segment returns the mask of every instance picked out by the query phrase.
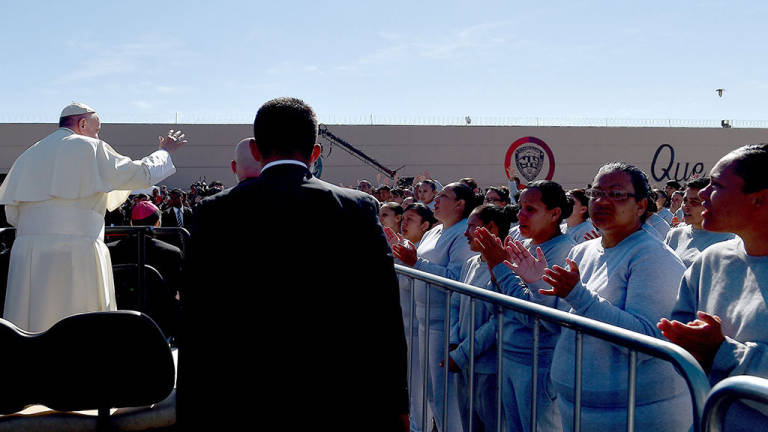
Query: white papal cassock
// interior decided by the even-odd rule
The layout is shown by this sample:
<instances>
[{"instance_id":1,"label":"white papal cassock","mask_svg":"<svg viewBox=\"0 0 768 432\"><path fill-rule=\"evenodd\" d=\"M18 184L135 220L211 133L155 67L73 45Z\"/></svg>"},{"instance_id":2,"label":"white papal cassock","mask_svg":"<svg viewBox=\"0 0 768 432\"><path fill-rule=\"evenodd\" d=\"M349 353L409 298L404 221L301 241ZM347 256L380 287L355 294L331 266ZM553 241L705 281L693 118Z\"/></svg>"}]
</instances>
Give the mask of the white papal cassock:
<instances>
[{"instance_id":1,"label":"white papal cassock","mask_svg":"<svg viewBox=\"0 0 768 432\"><path fill-rule=\"evenodd\" d=\"M140 160L134 161L117 153L104 141L76 134L68 128L59 128L50 135L27 149L14 163L0 189L0 204L4 204L8 221L18 229L11 253L4 312L3 317L23 329L36 332L46 330L60 319L75 313L116 310L114 287L109 252L103 241L105 211L117 209L134 189L147 188L174 173L175 168L167 151L159 150Z\"/></svg>"}]
</instances>

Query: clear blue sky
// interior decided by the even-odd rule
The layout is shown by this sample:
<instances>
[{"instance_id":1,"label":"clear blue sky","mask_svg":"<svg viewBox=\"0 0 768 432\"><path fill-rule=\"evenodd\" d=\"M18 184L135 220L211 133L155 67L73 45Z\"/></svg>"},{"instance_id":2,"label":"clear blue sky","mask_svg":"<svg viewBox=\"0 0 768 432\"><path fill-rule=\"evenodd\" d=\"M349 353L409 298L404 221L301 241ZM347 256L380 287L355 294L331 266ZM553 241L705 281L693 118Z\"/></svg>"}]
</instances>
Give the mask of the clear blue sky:
<instances>
[{"instance_id":1,"label":"clear blue sky","mask_svg":"<svg viewBox=\"0 0 768 432\"><path fill-rule=\"evenodd\" d=\"M487 2L423 1L272 1L148 1L114 2L0 0L0 77L0 122L27 121L56 121L60 109L73 100L88 103L100 112L103 121L170 122L179 111L181 121L250 122L259 105L270 98L287 95L301 97L316 109L322 121L335 122L365 118L417 119L447 117L547 117L717 119L768 120L768 25L768 1L491 1ZM714 93L717 88L727 89L722 99Z\"/></svg>"}]
</instances>

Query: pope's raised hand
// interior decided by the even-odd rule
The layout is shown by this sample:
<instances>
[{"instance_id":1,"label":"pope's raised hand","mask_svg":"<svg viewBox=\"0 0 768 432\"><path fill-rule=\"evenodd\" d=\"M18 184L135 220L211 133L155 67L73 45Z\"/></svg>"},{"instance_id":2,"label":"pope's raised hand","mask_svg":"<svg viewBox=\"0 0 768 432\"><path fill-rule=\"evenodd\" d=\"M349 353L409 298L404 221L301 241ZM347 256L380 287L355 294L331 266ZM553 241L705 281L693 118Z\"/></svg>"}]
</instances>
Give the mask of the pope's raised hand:
<instances>
[{"instance_id":1,"label":"pope's raised hand","mask_svg":"<svg viewBox=\"0 0 768 432\"><path fill-rule=\"evenodd\" d=\"M166 136L159 136L158 138L160 142L159 145L159 149L168 151L169 153L173 153L189 141L185 139L185 135L179 130L175 131L171 129Z\"/></svg>"},{"instance_id":2,"label":"pope's raised hand","mask_svg":"<svg viewBox=\"0 0 768 432\"><path fill-rule=\"evenodd\" d=\"M541 248L538 246L536 252L537 256L535 258L525 246L519 241L512 241L508 238L506 250L509 257L509 261L505 261L505 265L511 269L521 278L527 283L532 283L541 279L548 264Z\"/></svg>"}]
</instances>

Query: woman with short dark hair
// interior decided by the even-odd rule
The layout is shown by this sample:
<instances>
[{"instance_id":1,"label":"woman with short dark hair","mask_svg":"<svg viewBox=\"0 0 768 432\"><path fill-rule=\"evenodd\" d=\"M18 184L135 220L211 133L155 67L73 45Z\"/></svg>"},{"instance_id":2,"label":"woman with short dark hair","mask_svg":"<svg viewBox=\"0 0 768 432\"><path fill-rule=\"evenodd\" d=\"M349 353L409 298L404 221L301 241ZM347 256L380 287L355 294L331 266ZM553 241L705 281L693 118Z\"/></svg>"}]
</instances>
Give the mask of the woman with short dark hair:
<instances>
[{"instance_id":1,"label":"woman with short dark hair","mask_svg":"<svg viewBox=\"0 0 768 432\"><path fill-rule=\"evenodd\" d=\"M539 294L539 289L548 287L539 274L523 272L506 260L512 260L511 251L519 255L526 254L532 259L534 252L540 262L550 262L565 265L565 259L575 243L567 236L561 233L560 223L571 214L572 206L561 186L554 181L533 181L521 192L519 203L520 209L518 214L520 233L527 239L523 242L508 242L506 252L495 239L486 237L483 254L497 281L501 292L507 295L551 307L557 307L557 299ZM535 323L513 310L505 310L504 317L502 400L506 421L511 430L531 430L531 389L534 384L532 377L532 346ZM547 390L553 351L560 332L559 328L544 326L539 328L539 355L536 384L539 390L537 394L537 424L539 429L550 431L560 430L560 417L552 396Z\"/></svg>"},{"instance_id":2,"label":"woman with short dark hair","mask_svg":"<svg viewBox=\"0 0 768 432\"><path fill-rule=\"evenodd\" d=\"M402 206L400 204L393 202L387 202L382 204L379 210L379 221L383 227L388 227L398 234L400 231L400 227L404 211Z\"/></svg>"},{"instance_id":3,"label":"woman with short dark hair","mask_svg":"<svg viewBox=\"0 0 768 432\"><path fill-rule=\"evenodd\" d=\"M495 205L501 207L506 206L510 204L510 196L509 189L504 186L499 187L491 186L487 188L485 196L485 203Z\"/></svg>"},{"instance_id":4,"label":"woman with short dark hair","mask_svg":"<svg viewBox=\"0 0 768 432\"><path fill-rule=\"evenodd\" d=\"M565 221L561 228L566 235L576 244L586 241L585 234L595 229L589 220L588 204L589 200L584 189L573 189L567 192L566 196L571 203L573 208L571 215Z\"/></svg>"}]
</instances>

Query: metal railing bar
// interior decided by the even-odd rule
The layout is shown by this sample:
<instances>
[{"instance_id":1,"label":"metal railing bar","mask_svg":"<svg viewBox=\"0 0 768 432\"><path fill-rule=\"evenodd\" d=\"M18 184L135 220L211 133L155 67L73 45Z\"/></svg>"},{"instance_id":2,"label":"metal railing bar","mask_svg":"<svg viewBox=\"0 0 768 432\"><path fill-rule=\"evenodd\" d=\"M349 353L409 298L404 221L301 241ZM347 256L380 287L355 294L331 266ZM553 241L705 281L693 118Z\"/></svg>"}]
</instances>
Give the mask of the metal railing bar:
<instances>
[{"instance_id":1,"label":"metal railing bar","mask_svg":"<svg viewBox=\"0 0 768 432\"><path fill-rule=\"evenodd\" d=\"M573 428L573 432L580 432L581 422L581 404L582 382L583 336L583 332L577 331L575 335L576 340L574 358L575 365L574 372L574 405Z\"/></svg>"},{"instance_id":2,"label":"metal railing bar","mask_svg":"<svg viewBox=\"0 0 768 432\"><path fill-rule=\"evenodd\" d=\"M740 399L746 399L762 403L768 404L768 380L759 377L751 376L733 376L725 379L714 386L710 393L705 405L702 421L702 431L720 432L724 430L725 419L728 410L732 403ZM755 429L759 426L755 424Z\"/></svg>"},{"instance_id":3,"label":"metal railing bar","mask_svg":"<svg viewBox=\"0 0 768 432\"><path fill-rule=\"evenodd\" d=\"M443 429L446 429L448 422L448 410L449 378L449 369L450 335L450 298L451 292L446 290L445 314L444 327L443 362L444 360L443 375L443 405L442 420Z\"/></svg>"},{"instance_id":4,"label":"metal railing bar","mask_svg":"<svg viewBox=\"0 0 768 432\"><path fill-rule=\"evenodd\" d=\"M634 431L635 408L636 398L637 361L637 352L633 350L629 352L628 385L627 417L627 431L631 432Z\"/></svg>"},{"instance_id":5,"label":"metal railing bar","mask_svg":"<svg viewBox=\"0 0 768 432\"><path fill-rule=\"evenodd\" d=\"M409 278L410 288L410 294L409 325L407 338L409 342L408 357L408 381L409 389L416 385L412 381L412 365L414 344L413 335L413 331L415 315L415 292L414 287L415 283L415 279Z\"/></svg>"},{"instance_id":6,"label":"metal railing bar","mask_svg":"<svg viewBox=\"0 0 768 432\"><path fill-rule=\"evenodd\" d=\"M431 283L426 283L425 304L426 304L425 315L425 320L426 324L425 333L424 355L422 357L422 363L421 367L424 372L422 375L422 430L427 431L427 400L429 368L428 360L429 358L429 339L430 299Z\"/></svg>"},{"instance_id":7,"label":"metal railing bar","mask_svg":"<svg viewBox=\"0 0 768 432\"><path fill-rule=\"evenodd\" d=\"M501 432L503 423L502 412L503 408L502 403L503 373L503 338L504 334L503 330L504 324L504 315L503 313L504 309L499 305L497 308L497 318L498 322L497 335L497 409L497 432Z\"/></svg>"},{"instance_id":8,"label":"metal railing bar","mask_svg":"<svg viewBox=\"0 0 768 432\"><path fill-rule=\"evenodd\" d=\"M470 331L470 341L469 372L469 383L468 388L470 397L469 398L469 405L468 432L473 431L474 407L474 397L475 391L474 387L475 339L476 298L470 298L470 316L471 320Z\"/></svg>"},{"instance_id":9,"label":"metal railing bar","mask_svg":"<svg viewBox=\"0 0 768 432\"><path fill-rule=\"evenodd\" d=\"M538 387L538 370L540 329L540 321L537 317L534 321L533 334L532 361L532 366L531 371L532 375L531 394L531 411L530 428L531 432L536 432L537 428L537 405L538 397L537 399Z\"/></svg>"}]
</instances>

